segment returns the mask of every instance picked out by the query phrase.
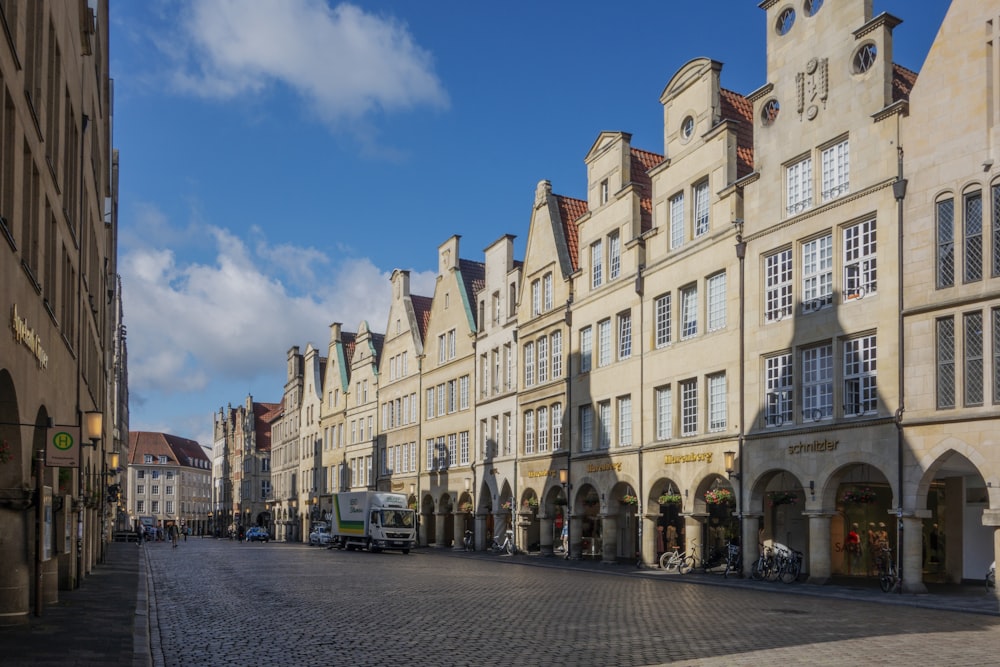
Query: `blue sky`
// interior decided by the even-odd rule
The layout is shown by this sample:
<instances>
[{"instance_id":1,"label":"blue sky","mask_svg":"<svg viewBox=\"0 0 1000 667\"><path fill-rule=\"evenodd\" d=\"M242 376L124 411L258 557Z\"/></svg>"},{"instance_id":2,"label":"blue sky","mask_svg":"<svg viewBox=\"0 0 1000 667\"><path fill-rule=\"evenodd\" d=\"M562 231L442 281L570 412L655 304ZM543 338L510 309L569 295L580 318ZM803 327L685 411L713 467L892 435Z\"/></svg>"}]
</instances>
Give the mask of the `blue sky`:
<instances>
[{"instance_id":1,"label":"blue sky","mask_svg":"<svg viewBox=\"0 0 1000 667\"><path fill-rule=\"evenodd\" d=\"M536 182L548 178L558 194L585 198L586 176L583 158L602 130L632 132L635 147L663 154L661 92L674 73L687 61L705 56L723 62L722 86L746 95L765 84L765 14L754 0L684 3L655 0L613 4L588 0L492 3L451 1L335 3L324 0L149 0L111 2L111 74L115 84L114 144L120 151L119 261L128 334L132 430L162 431L212 444L212 413L251 394L260 402L281 401L287 349L312 343L325 353L332 321L354 332L362 320L383 332L390 299L388 278L396 267L411 270L414 293L431 296L438 244L459 233L463 258L483 261L483 248L506 232L517 236L516 254L522 256ZM904 19L894 32L894 62L919 71L949 0L874 0L874 10Z\"/></svg>"}]
</instances>

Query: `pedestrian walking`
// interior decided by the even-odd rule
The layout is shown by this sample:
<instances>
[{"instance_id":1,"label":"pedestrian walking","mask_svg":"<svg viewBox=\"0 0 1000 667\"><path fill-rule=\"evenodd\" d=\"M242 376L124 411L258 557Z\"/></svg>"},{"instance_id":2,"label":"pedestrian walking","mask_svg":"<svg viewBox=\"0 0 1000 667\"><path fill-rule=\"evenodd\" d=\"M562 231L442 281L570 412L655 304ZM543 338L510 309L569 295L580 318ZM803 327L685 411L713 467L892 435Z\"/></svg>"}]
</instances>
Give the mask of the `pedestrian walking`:
<instances>
[{"instance_id":1,"label":"pedestrian walking","mask_svg":"<svg viewBox=\"0 0 1000 667\"><path fill-rule=\"evenodd\" d=\"M137 523L135 529L137 545L141 547L143 545L145 536L144 533L144 528L141 523Z\"/></svg>"},{"instance_id":2,"label":"pedestrian walking","mask_svg":"<svg viewBox=\"0 0 1000 667\"><path fill-rule=\"evenodd\" d=\"M169 527L169 532L172 545L175 549L178 545L178 543L180 534L180 530L177 524L175 523Z\"/></svg>"}]
</instances>

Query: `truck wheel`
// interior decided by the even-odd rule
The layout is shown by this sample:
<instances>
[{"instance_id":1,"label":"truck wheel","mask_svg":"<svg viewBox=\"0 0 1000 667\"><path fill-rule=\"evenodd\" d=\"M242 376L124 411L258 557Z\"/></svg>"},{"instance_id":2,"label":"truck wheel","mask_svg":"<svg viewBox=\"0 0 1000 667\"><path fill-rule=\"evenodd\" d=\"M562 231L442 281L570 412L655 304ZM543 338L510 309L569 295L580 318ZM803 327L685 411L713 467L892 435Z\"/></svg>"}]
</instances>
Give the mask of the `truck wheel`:
<instances>
[{"instance_id":1,"label":"truck wheel","mask_svg":"<svg viewBox=\"0 0 1000 667\"><path fill-rule=\"evenodd\" d=\"M402 551L403 555L408 555L410 552L410 550L408 549L403 549Z\"/></svg>"}]
</instances>

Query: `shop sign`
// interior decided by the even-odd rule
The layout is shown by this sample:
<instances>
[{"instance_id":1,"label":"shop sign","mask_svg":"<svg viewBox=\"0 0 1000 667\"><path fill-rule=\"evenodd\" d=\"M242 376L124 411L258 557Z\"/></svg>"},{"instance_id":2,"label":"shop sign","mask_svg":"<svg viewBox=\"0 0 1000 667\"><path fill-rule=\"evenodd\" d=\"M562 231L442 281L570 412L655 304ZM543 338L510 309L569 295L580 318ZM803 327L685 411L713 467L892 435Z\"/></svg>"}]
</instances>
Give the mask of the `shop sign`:
<instances>
[{"instance_id":1,"label":"shop sign","mask_svg":"<svg viewBox=\"0 0 1000 667\"><path fill-rule=\"evenodd\" d=\"M11 326L15 342L24 345L35 357L39 368L47 368L48 362L48 355L41 343L40 337L36 331L29 326L27 320L19 316L17 310L17 304L12 304Z\"/></svg>"},{"instance_id":2,"label":"shop sign","mask_svg":"<svg viewBox=\"0 0 1000 667\"><path fill-rule=\"evenodd\" d=\"M556 477L556 471L554 470L543 469L543 470L528 471L526 474L527 478Z\"/></svg>"},{"instance_id":3,"label":"shop sign","mask_svg":"<svg viewBox=\"0 0 1000 667\"><path fill-rule=\"evenodd\" d=\"M815 453L827 452L831 452L836 450L840 440L817 440L812 442L801 442L788 446L788 455Z\"/></svg>"},{"instance_id":4,"label":"shop sign","mask_svg":"<svg viewBox=\"0 0 1000 667\"><path fill-rule=\"evenodd\" d=\"M404 488L404 482L400 481L393 480L391 484L391 490L395 492L402 492Z\"/></svg>"},{"instance_id":5,"label":"shop sign","mask_svg":"<svg viewBox=\"0 0 1000 667\"><path fill-rule=\"evenodd\" d=\"M608 472L621 472L622 468L622 463L618 462L607 462L609 463L597 464L588 464L586 469L587 473Z\"/></svg>"},{"instance_id":6,"label":"shop sign","mask_svg":"<svg viewBox=\"0 0 1000 667\"><path fill-rule=\"evenodd\" d=\"M666 454L664 458L664 464L669 465L673 464L697 462L711 463L713 458L713 452L696 452L679 455Z\"/></svg>"}]
</instances>

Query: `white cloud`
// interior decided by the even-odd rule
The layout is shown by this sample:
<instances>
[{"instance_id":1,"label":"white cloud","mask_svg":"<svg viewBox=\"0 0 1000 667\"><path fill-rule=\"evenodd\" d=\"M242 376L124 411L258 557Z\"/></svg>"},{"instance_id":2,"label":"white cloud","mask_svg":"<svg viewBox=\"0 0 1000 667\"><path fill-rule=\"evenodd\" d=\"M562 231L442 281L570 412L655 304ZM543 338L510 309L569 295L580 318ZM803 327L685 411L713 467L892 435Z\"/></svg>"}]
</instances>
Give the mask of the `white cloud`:
<instances>
[{"instance_id":1,"label":"white cloud","mask_svg":"<svg viewBox=\"0 0 1000 667\"><path fill-rule=\"evenodd\" d=\"M223 99L250 93L262 93L269 85L284 85L296 91L324 121L334 124L358 121L374 111L402 110L424 105L444 109L449 99L434 71L431 54L416 44L406 25L390 17L373 15L347 2L333 7L323 0L194 0L181 12L184 44L169 46L182 67L174 74L175 85L189 93Z\"/></svg>"},{"instance_id":2,"label":"white cloud","mask_svg":"<svg viewBox=\"0 0 1000 667\"><path fill-rule=\"evenodd\" d=\"M366 258L327 257L315 249L282 245L278 251L260 252L269 247L257 229L256 255L242 240L223 228L203 227L202 242L215 252L213 260L202 262L179 259L173 250L152 248L138 244L123 250L120 265L124 288L124 314L129 333L130 386L138 400L153 395L174 395L212 392L212 387L234 382L248 387L253 379L272 376L283 368L287 349L296 344L303 349L310 341L324 353L329 340L329 323L339 320L347 331L354 331L363 319L374 331L383 332L391 300L390 271L383 271ZM281 277L268 273L282 268L274 259L275 254L290 258L301 257L326 269L311 277L311 290L292 295ZM433 272L411 274L411 284L433 287ZM218 404L242 400L242 396L218 396ZM259 388L270 395L280 393L281 386ZM152 217L162 229L162 217Z\"/></svg>"}]
</instances>

